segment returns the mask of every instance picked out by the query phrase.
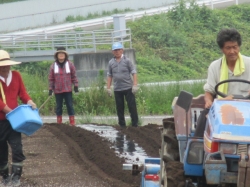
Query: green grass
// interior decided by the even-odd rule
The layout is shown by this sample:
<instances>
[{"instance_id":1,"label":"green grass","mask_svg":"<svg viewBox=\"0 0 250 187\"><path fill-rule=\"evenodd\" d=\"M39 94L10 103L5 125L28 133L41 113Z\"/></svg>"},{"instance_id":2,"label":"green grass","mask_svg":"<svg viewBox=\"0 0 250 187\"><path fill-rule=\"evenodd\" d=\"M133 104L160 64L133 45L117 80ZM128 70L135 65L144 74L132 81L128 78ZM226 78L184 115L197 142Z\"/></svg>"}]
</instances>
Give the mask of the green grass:
<instances>
[{"instance_id":1,"label":"green grass","mask_svg":"<svg viewBox=\"0 0 250 187\"><path fill-rule=\"evenodd\" d=\"M176 81L178 82L173 84L167 85L153 85L149 86L141 85L139 90L136 94L136 99L138 111L138 115L151 115L172 114L171 104L174 98L179 95L180 91L185 90L191 93L195 96L203 93L203 87L204 83L202 81L190 84L186 84ZM76 115L83 116L82 122L83 120L86 124L91 120L93 116L109 116L113 115L116 116L116 112L115 103L114 97L109 97L106 92L104 88L105 84L104 80L100 78L99 81L95 82L90 88L85 91L81 91L77 94L74 93L73 96L74 107ZM23 73L22 72L22 76L27 90L34 102L37 104L38 108L45 102L48 97L48 81L46 76L34 75ZM43 115L55 115L55 105L56 107L55 97L53 96L45 105L39 112ZM64 114L67 115L66 107L64 105L63 110ZM127 107L125 107L126 115L129 115Z\"/></svg>"},{"instance_id":2,"label":"green grass","mask_svg":"<svg viewBox=\"0 0 250 187\"><path fill-rule=\"evenodd\" d=\"M67 22L72 22L81 21L97 18L102 17L109 16L120 13L122 13L130 12L135 11L129 8L124 8L126 9L115 9L111 11L102 11L102 13L94 12L96 13L88 13L88 15L86 16L79 15L75 16L71 15L68 15L65 20Z\"/></svg>"},{"instance_id":3,"label":"green grass","mask_svg":"<svg viewBox=\"0 0 250 187\"><path fill-rule=\"evenodd\" d=\"M250 28L249 24L250 20L248 14L250 11L250 4L235 5L224 9L218 9L212 10L205 6L201 7L192 2L189 8L185 6L185 1L180 1L178 5L172 10L167 13L163 13L158 15L149 16L145 16L133 22L127 22L127 27L131 28L133 47L136 52L136 60L138 72L138 77L140 82L146 82L193 79L204 79L207 75L207 69L210 63L222 56L221 52L217 45L216 40L217 33L223 28L235 28L242 34L242 40L241 53L248 56L250 55L250 49L249 45L250 41L250 35L248 31Z\"/></svg>"},{"instance_id":4,"label":"green grass","mask_svg":"<svg viewBox=\"0 0 250 187\"><path fill-rule=\"evenodd\" d=\"M0 0L0 4L10 3L13 2L24 1L26 0Z\"/></svg>"}]
</instances>

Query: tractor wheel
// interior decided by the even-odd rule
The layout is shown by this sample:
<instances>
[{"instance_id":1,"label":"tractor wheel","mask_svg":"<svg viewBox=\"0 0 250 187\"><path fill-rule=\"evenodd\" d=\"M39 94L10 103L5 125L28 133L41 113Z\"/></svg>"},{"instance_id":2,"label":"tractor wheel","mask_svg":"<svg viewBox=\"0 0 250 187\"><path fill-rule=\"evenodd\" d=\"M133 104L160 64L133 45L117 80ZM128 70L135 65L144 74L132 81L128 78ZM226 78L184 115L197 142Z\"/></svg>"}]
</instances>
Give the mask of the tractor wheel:
<instances>
[{"instance_id":1,"label":"tractor wheel","mask_svg":"<svg viewBox=\"0 0 250 187\"><path fill-rule=\"evenodd\" d=\"M168 119L163 119L162 139L162 141L160 153L161 161L160 178L161 186L164 187L169 187L168 182L168 177L166 171L166 167L165 167L168 162L175 161L179 161L179 155L178 142L176 138L175 131L174 119L172 118L166 118Z\"/></svg>"},{"instance_id":2,"label":"tractor wheel","mask_svg":"<svg viewBox=\"0 0 250 187\"><path fill-rule=\"evenodd\" d=\"M191 180L186 180L185 176L184 175L183 165L180 161L179 154L179 149L175 131L174 118L166 118L168 119L163 119L162 140L161 150L160 152L161 162L160 177L161 187L194 187Z\"/></svg>"}]
</instances>

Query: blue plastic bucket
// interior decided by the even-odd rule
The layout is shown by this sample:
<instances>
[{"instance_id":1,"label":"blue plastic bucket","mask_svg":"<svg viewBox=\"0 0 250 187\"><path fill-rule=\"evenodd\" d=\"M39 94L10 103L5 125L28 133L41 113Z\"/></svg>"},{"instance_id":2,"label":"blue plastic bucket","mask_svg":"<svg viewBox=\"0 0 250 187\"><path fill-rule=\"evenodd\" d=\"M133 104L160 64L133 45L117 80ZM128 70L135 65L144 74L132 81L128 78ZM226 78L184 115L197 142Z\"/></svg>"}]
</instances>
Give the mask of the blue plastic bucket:
<instances>
[{"instance_id":1,"label":"blue plastic bucket","mask_svg":"<svg viewBox=\"0 0 250 187\"><path fill-rule=\"evenodd\" d=\"M12 127L15 131L20 132L28 136L32 135L35 132L42 127L43 123L40 117L38 109L33 110L31 106L29 105L19 105L19 106L7 114L6 113L6 117L9 121Z\"/></svg>"}]
</instances>

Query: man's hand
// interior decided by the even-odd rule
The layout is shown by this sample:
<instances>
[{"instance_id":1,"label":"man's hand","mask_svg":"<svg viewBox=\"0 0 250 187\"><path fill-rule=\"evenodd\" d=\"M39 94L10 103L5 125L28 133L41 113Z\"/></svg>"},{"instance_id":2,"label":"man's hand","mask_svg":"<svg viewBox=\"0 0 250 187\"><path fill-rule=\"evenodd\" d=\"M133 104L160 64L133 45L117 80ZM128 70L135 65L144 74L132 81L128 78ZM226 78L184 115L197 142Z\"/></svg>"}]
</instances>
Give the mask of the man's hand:
<instances>
[{"instance_id":1,"label":"man's hand","mask_svg":"<svg viewBox=\"0 0 250 187\"><path fill-rule=\"evenodd\" d=\"M228 95L227 97L223 98L219 98L219 100L231 100L235 97L232 95Z\"/></svg>"},{"instance_id":2,"label":"man's hand","mask_svg":"<svg viewBox=\"0 0 250 187\"><path fill-rule=\"evenodd\" d=\"M79 86L74 86L74 91L75 93L79 92L78 87Z\"/></svg>"},{"instance_id":3,"label":"man's hand","mask_svg":"<svg viewBox=\"0 0 250 187\"><path fill-rule=\"evenodd\" d=\"M49 90L49 96L51 96L53 92L53 90Z\"/></svg>"},{"instance_id":4,"label":"man's hand","mask_svg":"<svg viewBox=\"0 0 250 187\"><path fill-rule=\"evenodd\" d=\"M106 89L108 96L112 97L112 93L111 89Z\"/></svg>"},{"instance_id":5,"label":"man's hand","mask_svg":"<svg viewBox=\"0 0 250 187\"><path fill-rule=\"evenodd\" d=\"M31 105L32 109L36 109L37 107L35 103L31 100L30 100L26 103L29 105Z\"/></svg>"},{"instance_id":6,"label":"man's hand","mask_svg":"<svg viewBox=\"0 0 250 187\"><path fill-rule=\"evenodd\" d=\"M12 109L11 109L6 105L2 111L7 114L8 113L12 111Z\"/></svg>"},{"instance_id":7,"label":"man's hand","mask_svg":"<svg viewBox=\"0 0 250 187\"><path fill-rule=\"evenodd\" d=\"M136 85L133 85L132 89L132 93L135 94L139 89L140 88Z\"/></svg>"},{"instance_id":8,"label":"man's hand","mask_svg":"<svg viewBox=\"0 0 250 187\"><path fill-rule=\"evenodd\" d=\"M204 101L205 99L205 108L209 109L212 105L213 104L214 96L209 92L205 92Z\"/></svg>"},{"instance_id":9,"label":"man's hand","mask_svg":"<svg viewBox=\"0 0 250 187\"><path fill-rule=\"evenodd\" d=\"M210 100L206 100L205 103L205 108L209 109L212 105L213 103L214 102Z\"/></svg>"}]
</instances>

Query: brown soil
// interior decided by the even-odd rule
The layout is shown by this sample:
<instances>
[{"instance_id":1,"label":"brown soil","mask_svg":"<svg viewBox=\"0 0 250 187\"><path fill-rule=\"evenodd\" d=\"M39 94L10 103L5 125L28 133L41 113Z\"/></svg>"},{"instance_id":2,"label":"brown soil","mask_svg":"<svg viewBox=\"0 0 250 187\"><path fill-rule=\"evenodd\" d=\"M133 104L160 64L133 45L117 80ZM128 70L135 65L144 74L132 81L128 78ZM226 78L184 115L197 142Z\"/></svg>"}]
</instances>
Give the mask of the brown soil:
<instances>
[{"instance_id":1,"label":"brown soil","mask_svg":"<svg viewBox=\"0 0 250 187\"><path fill-rule=\"evenodd\" d=\"M177 161L171 161L166 164L166 169L168 172L168 186L173 187L184 187L186 186L185 181L188 180L187 187L196 187L192 184L192 180L191 179L187 179L184 175L183 164Z\"/></svg>"},{"instance_id":2,"label":"brown soil","mask_svg":"<svg viewBox=\"0 0 250 187\"><path fill-rule=\"evenodd\" d=\"M126 171L122 170L122 165L125 160L117 155L113 149L111 149L112 143L101 137L95 132L88 131L79 127L74 127L64 124L44 124L42 128L33 135L29 137L23 135L23 146L26 159L24 162L23 174L21 180L23 186L62 186L107 187L136 187L140 186L140 174L136 176L132 176L130 171ZM144 149L148 156L153 157L159 157L159 150L161 143L161 135L160 126L158 125L149 124L145 126L136 128L132 127L125 129L115 128L135 142Z\"/></svg>"}]
</instances>

